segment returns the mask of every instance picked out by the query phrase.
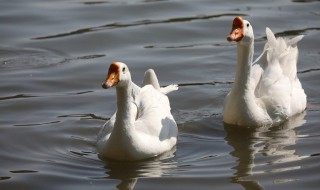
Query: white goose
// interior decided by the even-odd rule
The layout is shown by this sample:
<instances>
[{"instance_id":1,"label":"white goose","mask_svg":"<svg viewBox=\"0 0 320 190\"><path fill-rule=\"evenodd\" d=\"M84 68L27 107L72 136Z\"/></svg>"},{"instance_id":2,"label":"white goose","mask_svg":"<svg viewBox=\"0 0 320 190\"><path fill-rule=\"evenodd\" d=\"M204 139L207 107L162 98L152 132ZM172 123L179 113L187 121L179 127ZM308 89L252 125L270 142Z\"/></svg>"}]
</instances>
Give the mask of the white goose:
<instances>
[{"instance_id":1,"label":"white goose","mask_svg":"<svg viewBox=\"0 0 320 190\"><path fill-rule=\"evenodd\" d=\"M102 87L106 89L111 87L116 86L117 102L117 111L104 125L98 134L97 147L99 154L109 159L134 161L154 157L172 149L176 145L178 129L175 121L170 111L170 104L168 98L165 94L178 89L177 85L170 85L164 88L160 88L156 75L152 69L146 71L143 83L144 86L141 88L132 82L130 72L126 64L119 62L115 62L110 65L107 78L102 84Z\"/></svg>"},{"instance_id":2,"label":"white goose","mask_svg":"<svg viewBox=\"0 0 320 190\"><path fill-rule=\"evenodd\" d=\"M254 126L252 127L271 125L278 125L286 120L290 117L304 111L306 107L306 95L297 76L297 67L298 53L297 42L301 40L303 36L298 36L292 39L276 38L270 29L266 28L267 41L263 52L253 64L254 38L253 30L250 23L240 17L236 17L233 22L231 33L227 38L228 41L233 41L237 42L238 60L235 81L230 92L227 96L225 101L223 115L223 121L228 124L244 126Z\"/></svg>"}]
</instances>

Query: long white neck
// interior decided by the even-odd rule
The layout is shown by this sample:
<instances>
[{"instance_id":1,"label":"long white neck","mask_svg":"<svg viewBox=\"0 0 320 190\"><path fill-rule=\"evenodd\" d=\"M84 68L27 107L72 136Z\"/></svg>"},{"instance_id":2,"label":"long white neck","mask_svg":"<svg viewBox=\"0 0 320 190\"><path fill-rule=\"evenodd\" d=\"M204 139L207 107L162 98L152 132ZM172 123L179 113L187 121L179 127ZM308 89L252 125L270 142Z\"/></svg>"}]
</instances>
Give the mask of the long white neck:
<instances>
[{"instance_id":1,"label":"long white neck","mask_svg":"<svg viewBox=\"0 0 320 190\"><path fill-rule=\"evenodd\" d=\"M118 86L116 87L117 101L117 109L115 125L115 129L119 127L119 130L128 130L133 127L133 124L136 118L137 110L137 109L134 103L134 95L137 90L138 90L136 85L133 82L129 81L126 85L122 86Z\"/></svg>"},{"instance_id":2,"label":"long white neck","mask_svg":"<svg viewBox=\"0 0 320 190\"><path fill-rule=\"evenodd\" d=\"M248 45L243 45L239 43L237 45L237 54L238 52L237 58L238 62L237 65L236 76L235 81L232 88L231 94L237 94L238 97L242 97L246 95L248 95L250 88L249 89L250 84L251 72L252 63L253 59L254 45L253 41Z\"/></svg>"},{"instance_id":3,"label":"long white neck","mask_svg":"<svg viewBox=\"0 0 320 190\"><path fill-rule=\"evenodd\" d=\"M254 90L250 88L251 72L252 63L253 55L253 42L248 45L243 45L239 43L237 48L238 52L238 60L235 81L230 92L228 100L225 105L224 110L224 120L226 123L240 125L249 125L253 124L257 114L258 108L254 95Z\"/></svg>"}]
</instances>

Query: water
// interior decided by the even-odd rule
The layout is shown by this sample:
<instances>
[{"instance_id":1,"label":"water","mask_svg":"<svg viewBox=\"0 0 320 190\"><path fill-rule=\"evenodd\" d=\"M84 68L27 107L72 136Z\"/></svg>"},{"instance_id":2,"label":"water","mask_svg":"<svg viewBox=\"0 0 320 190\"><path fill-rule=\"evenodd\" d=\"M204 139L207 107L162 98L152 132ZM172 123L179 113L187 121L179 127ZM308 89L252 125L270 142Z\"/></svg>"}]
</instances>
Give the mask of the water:
<instances>
[{"instance_id":1,"label":"water","mask_svg":"<svg viewBox=\"0 0 320 190\"><path fill-rule=\"evenodd\" d=\"M318 189L320 176L320 130L319 126L320 96L319 82L320 62L319 38L320 32L320 2L315 0L295 1L226 1L204 0L199 1L183 0L162 0L54 1L32 0L24 2L13 0L5 0L0 2L0 81L0 189L186 189L314 189ZM254 27L256 58L265 43L265 27L269 26L277 35L291 37L302 33L305 37L299 44L300 55L298 69L298 75L308 96L308 107L306 111L279 127L257 130L241 129L223 125L222 118L223 101L234 79L236 56L236 46L226 42L225 36L230 32L232 20L238 14L249 20ZM98 157L95 146L96 136L101 126L113 113L116 107L115 89L103 90L100 86L106 75L109 64L114 61L121 61L128 64L135 82L140 85L145 69L154 68L162 85L180 83L180 90L169 95L173 114L178 124L179 134L176 150L155 159L131 163L103 160Z\"/></svg>"}]
</instances>

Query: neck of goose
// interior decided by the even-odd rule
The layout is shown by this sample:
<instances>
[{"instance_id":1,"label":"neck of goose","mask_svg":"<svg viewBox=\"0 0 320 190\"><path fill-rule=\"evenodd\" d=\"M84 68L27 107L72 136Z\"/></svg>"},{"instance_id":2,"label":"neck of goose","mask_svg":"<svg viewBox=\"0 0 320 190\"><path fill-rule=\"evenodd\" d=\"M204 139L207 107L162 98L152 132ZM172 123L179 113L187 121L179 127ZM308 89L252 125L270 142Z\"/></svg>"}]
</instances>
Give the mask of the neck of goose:
<instances>
[{"instance_id":1,"label":"neck of goose","mask_svg":"<svg viewBox=\"0 0 320 190\"><path fill-rule=\"evenodd\" d=\"M240 43L237 44L237 54L238 52L237 59L238 60L237 67L235 81L232 90L232 92L237 94L238 97L243 97L249 93L251 93L250 90L250 86L251 70L253 58L254 45L252 41L249 45L244 45Z\"/></svg>"},{"instance_id":2,"label":"neck of goose","mask_svg":"<svg viewBox=\"0 0 320 190\"><path fill-rule=\"evenodd\" d=\"M131 81L126 84L122 86L118 86L116 87L117 101L117 111L116 116L115 127L118 127L122 129L120 130L126 130L132 128L134 122L136 117L137 109L134 103L134 85Z\"/></svg>"}]
</instances>

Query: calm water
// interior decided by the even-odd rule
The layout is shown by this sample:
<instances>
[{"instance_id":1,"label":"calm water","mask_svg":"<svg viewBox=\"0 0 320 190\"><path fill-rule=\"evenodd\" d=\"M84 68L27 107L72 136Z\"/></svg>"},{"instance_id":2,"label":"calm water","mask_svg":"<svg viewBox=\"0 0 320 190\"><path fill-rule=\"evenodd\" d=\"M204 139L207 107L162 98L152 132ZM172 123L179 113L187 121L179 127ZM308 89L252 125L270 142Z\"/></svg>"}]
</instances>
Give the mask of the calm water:
<instances>
[{"instance_id":1,"label":"calm water","mask_svg":"<svg viewBox=\"0 0 320 190\"><path fill-rule=\"evenodd\" d=\"M28 1L2 0L0 4L0 133L0 189L183 189L244 189L248 190L261 189L319 189L320 169L320 90L319 85L320 75L320 2L311 0L247 1L187 0L158 0L56 1L32 0ZM223 125L222 118L223 101L232 84L234 77L236 58L236 46L226 42L225 36L230 32L232 20L238 14L249 20L254 27L256 56L261 52L265 39L265 27L268 26L278 35L291 37L302 33L305 37L299 44L300 52L298 74L308 96L308 107L306 111L279 127L257 130L241 129ZM96 136L101 126L113 113L116 107L115 89L104 90L99 86L106 75L108 65L114 61L121 61L128 64L135 82L140 85L145 69L154 68L162 85L180 83L180 90L169 95L173 114L179 126L179 137L176 151L151 160L130 163L101 160L96 152L95 143Z\"/></svg>"}]
</instances>

